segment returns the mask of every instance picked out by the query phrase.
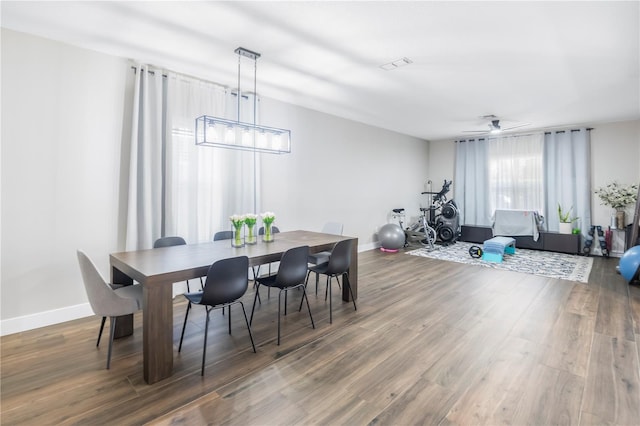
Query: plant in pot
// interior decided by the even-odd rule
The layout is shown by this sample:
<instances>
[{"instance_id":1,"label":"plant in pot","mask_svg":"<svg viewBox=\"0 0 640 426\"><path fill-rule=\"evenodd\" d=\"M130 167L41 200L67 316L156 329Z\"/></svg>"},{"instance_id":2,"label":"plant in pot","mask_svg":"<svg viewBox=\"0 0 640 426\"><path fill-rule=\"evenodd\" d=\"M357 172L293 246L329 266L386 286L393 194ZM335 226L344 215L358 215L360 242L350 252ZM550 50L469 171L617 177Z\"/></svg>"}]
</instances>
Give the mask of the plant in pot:
<instances>
[{"instance_id":1,"label":"plant in pot","mask_svg":"<svg viewBox=\"0 0 640 426\"><path fill-rule=\"evenodd\" d=\"M570 207L568 211L563 211L562 207L559 202L558 206L559 228L559 233L564 234L571 234L573 230L573 223L578 220L578 217L571 217L571 213L573 206Z\"/></svg>"}]
</instances>

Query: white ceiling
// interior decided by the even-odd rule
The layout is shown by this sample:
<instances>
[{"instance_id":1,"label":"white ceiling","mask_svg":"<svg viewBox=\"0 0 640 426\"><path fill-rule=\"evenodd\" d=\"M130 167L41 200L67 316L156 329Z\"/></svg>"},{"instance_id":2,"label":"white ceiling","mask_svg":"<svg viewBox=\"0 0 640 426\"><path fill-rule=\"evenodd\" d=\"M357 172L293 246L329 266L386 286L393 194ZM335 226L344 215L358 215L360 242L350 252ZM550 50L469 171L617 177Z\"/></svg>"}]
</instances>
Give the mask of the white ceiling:
<instances>
[{"instance_id":1,"label":"white ceiling","mask_svg":"<svg viewBox=\"0 0 640 426\"><path fill-rule=\"evenodd\" d=\"M491 114L498 116L503 127L531 123L521 130L563 127L640 118L640 1L541 2L460 2L454 1L240 2L134 1L28 2L1 1L1 27L29 33L214 81L232 87L237 87L237 57L233 51L240 46L263 54L258 61L258 94L432 141L465 136L464 130L486 129L488 121L479 117ZM390 72L378 66L407 56L414 63ZM242 86L253 88L248 79Z\"/></svg>"}]
</instances>

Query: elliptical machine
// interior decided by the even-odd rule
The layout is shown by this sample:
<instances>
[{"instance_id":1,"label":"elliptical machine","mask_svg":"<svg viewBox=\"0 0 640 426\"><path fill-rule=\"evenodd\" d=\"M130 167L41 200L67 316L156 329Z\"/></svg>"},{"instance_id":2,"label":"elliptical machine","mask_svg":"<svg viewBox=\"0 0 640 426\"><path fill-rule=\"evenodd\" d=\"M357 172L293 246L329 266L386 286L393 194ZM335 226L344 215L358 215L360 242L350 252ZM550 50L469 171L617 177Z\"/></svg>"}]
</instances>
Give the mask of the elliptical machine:
<instances>
[{"instance_id":1,"label":"elliptical machine","mask_svg":"<svg viewBox=\"0 0 640 426\"><path fill-rule=\"evenodd\" d=\"M422 192L423 195L431 195L431 205L424 210L428 210L428 225L436 231L437 240L444 245L452 244L456 242L460 234L460 221L458 208L454 200L447 200L446 194L450 191L451 180L447 181L445 178L442 188L439 192Z\"/></svg>"}]
</instances>

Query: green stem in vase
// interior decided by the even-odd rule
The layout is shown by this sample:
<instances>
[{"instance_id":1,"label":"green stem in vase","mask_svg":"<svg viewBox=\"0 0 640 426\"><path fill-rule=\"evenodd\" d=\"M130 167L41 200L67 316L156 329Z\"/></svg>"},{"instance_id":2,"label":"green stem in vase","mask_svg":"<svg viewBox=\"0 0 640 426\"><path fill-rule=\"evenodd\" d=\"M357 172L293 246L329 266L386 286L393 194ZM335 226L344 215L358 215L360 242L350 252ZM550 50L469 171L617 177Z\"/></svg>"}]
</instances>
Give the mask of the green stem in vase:
<instances>
[{"instance_id":1,"label":"green stem in vase","mask_svg":"<svg viewBox=\"0 0 640 426\"><path fill-rule=\"evenodd\" d=\"M235 244L239 246L240 245L242 244L241 237L241 227L236 227L235 230Z\"/></svg>"}]
</instances>

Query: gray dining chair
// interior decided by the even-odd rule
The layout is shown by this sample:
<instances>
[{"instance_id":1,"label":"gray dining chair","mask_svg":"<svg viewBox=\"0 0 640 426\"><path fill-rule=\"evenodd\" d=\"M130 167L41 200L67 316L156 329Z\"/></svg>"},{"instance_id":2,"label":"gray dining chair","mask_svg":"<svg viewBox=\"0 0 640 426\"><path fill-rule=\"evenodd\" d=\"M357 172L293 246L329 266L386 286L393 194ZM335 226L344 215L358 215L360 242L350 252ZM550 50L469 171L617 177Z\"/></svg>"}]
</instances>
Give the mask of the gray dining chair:
<instances>
[{"instance_id":1,"label":"gray dining chair","mask_svg":"<svg viewBox=\"0 0 640 426\"><path fill-rule=\"evenodd\" d=\"M108 352L107 356L106 369L110 369L110 363L117 317L132 314L141 309L143 305L143 294L141 285L134 285L120 286L107 283L93 263L83 251L77 249L77 255L84 284L91 308L96 315L102 316L101 324L96 345L98 348L107 316L110 320L110 331Z\"/></svg>"}]
</instances>

